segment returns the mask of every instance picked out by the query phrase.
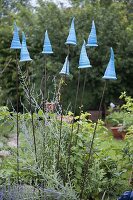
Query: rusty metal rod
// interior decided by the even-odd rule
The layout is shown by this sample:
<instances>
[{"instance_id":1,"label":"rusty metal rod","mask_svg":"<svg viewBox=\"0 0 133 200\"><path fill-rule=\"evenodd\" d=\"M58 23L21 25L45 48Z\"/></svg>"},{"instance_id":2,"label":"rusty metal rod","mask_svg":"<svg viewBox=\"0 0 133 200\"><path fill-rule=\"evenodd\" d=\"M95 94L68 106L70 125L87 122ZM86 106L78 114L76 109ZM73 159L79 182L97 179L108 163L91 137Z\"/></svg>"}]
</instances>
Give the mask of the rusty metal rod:
<instances>
[{"instance_id":1,"label":"rusty metal rod","mask_svg":"<svg viewBox=\"0 0 133 200\"><path fill-rule=\"evenodd\" d=\"M88 158L84 166L84 170L85 170L83 174L83 182L80 195L80 199L82 200L83 195L86 183L87 173L88 173L88 169L90 162L92 153L93 147L94 142L97 128L98 124L98 121L100 117L100 114L102 105L105 92L106 88L106 79L104 85L104 86L101 99L99 107L99 109L96 123L94 127L93 136L91 141L90 150L88 156Z\"/></svg>"}]
</instances>

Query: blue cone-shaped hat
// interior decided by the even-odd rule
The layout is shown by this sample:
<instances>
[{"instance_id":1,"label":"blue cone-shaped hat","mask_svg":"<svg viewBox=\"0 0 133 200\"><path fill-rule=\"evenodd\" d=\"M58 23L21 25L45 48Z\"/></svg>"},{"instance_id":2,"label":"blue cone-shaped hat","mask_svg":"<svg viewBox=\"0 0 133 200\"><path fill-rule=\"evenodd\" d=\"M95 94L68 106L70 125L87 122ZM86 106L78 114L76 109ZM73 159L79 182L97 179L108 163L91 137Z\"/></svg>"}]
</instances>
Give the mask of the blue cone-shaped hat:
<instances>
[{"instance_id":1,"label":"blue cone-shaped hat","mask_svg":"<svg viewBox=\"0 0 133 200\"><path fill-rule=\"evenodd\" d=\"M52 54L53 53L51 44L49 38L47 30L46 29L44 41L43 49L42 53L47 54Z\"/></svg>"},{"instance_id":2,"label":"blue cone-shaped hat","mask_svg":"<svg viewBox=\"0 0 133 200\"><path fill-rule=\"evenodd\" d=\"M86 49L86 45L85 41L84 41L82 46L80 56L79 63L79 67L77 68L86 68L91 67L89 59L87 55Z\"/></svg>"},{"instance_id":3,"label":"blue cone-shaped hat","mask_svg":"<svg viewBox=\"0 0 133 200\"><path fill-rule=\"evenodd\" d=\"M75 18L72 19L72 20L70 29L69 34L67 38L67 42L66 40L65 44L72 45L76 45L77 43L75 29L74 22Z\"/></svg>"},{"instance_id":4,"label":"blue cone-shaped hat","mask_svg":"<svg viewBox=\"0 0 133 200\"><path fill-rule=\"evenodd\" d=\"M92 26L91 31L88 38L87 45L85 46L90 47L94 47L98 46L97 42L97 38L95 24L93 19L92 24Z\"/></svg>"},{"instance_id":5,"label":"blue cone-shaped hat","mask_svg":"<svg viewBox=\"0 0 133 200\"><path fill-rule=\"evenodd\" d=\"M65 60L65 62L61 71L60 72L61 75L68 75L69 77L69 64L68 55Z\"/></svg>"},{"instance_id":6,"label":"blue cone-shaped hat","mask_svg":"<svg viewBox=\"0 0 133 200\"><path fill-rule=\"evenodd\" d=\"M11 43L11 47L9 48L14 49L21 49L21 45L19 37L18 26L17 28L16 23L14 23L14 31L13 38Z\"/></svg>"},{"instance_id":7,"label":"blue cone-shaped hat","mask_svg":"<svg viewBox=\"0 0 133 200\"><path fill-rule=\"evenodd\" d=\"M26 42L26 38L24 32L22 34L22 46L20 56L20 62L29 61L33 60L31 59L27 48Z\"/></svg>"},{"instance_id":8,"label":"blue cone-shaped hat","mask_svg":"<svg viewBox=\"0 0 133 200\"><path fill-rule=\"evenodd\" d=\"M114 53L112 48L110 48L111 52L110 60L104 74L103 79L113 79L111 80L115 79L113 80L117 79L115 69L114 57Z\"/></svg>"}]
</instances>

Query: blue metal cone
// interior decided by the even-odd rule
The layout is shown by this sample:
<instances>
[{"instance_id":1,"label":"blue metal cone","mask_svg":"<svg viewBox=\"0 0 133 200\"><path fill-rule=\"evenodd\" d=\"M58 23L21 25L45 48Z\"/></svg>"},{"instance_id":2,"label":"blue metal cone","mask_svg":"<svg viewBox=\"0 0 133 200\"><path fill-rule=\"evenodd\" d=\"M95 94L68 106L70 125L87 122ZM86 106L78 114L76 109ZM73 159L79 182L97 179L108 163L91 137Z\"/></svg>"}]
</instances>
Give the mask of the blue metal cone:
<instances>
[{"instance_id":1,"label":"blue metal cone","mask_svg":"<svg viewBox=\"0 0 133 200\"><path fill-rule=\"evenodd\" d=\"M21 49L21 45L19 37L18 26L17 28L16 23L14 23L14 31L13 38L11 43L11 47L9 48L14 49Z\"/></svg>"},{"instance_id":2,"label":"blue metal cone","mask_svg":"<svg viewBox=\"0 0 133 200\"><path fill-rule=\"evenodd\" d=\"M80 56L79 63L79 67L77 68L87 68L92 67L90 64L89 58L88 58L86 50L86 45L85 41L84 41L82 46Z\"/></svg>"},{"instance_id":3,"label":"blue metal cone","mask_svg":"<svg viewBox=\"0 0 133 200\"><path fill-rule=\"evenodd\" d=\"M47 54L52 54L53 53L51 44L49 38L47 30L46 29L44 41L43 49L42 53Z\"/></svg>"},{"instance_id":4,"label":"blue metal cone","mask_svg":"<svg viewBox=\"0 0 133 200\"><path fill-rule=\"evenodd\" d=\"M61 71L60 72L61 75L68 75L69 77L69 64L68 55L65 60L65 62Z\"/></svg>"},{"instance_id":5,"label":"blue metal cone","mask_svg":"<svg viewBox=\"0 0 133 200\"><path fill-rule=\"evenodd\" d=\"M20 56L20 62L29 61L33 60L31 59L27 48L25 35L23 31L22 36L22 46Z\"/></svg>"},{"instance_id":6,"label":"blue metal cone","mask_svg":"<svg viewBox=\"0 0 133 200\"><path fill-rule=\"evenodd\" d=\"M114 53L112 48L110 48L111 53L110 60L104 74L103 79L115 79L113 80L117 79L115 69L114 57Z\"/></svg>"},{"instance_id":7,"label":"blue metal cone","mask_svg":"<svg viewBox=\"0 0 133 200\"><path fill-rule=\"evenodd\" d=\"M69 34L67 38L67 42L66 40L65 44L72 45L76 45L77 44L76 37L75 29L74 22L75 18L72 19L72 20L70 29Z\"/></svg>"},{"instance_id":8,"label":"blue metal cone","mask_svg":"<svg viewBox=\"0 0 133 200\"><path fill-rule=\"evenodd\" d=\"M92 22L92 26L91 31L89 35L87 45L85 46L90 47L94 47L98 46L97 41L96 30L94 20Z\"/></svg>"}]
</instances>

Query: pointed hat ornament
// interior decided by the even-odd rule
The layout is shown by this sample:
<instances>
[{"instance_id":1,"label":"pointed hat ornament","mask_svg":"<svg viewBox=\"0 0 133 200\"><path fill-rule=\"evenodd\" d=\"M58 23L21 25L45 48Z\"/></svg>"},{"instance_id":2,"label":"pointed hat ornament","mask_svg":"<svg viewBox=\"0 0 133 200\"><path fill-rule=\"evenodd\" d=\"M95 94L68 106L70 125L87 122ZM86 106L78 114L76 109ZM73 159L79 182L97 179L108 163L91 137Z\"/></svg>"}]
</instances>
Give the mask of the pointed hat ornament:
<instances>
[{"instance_id":1,"label":"pointed hat ornament","mask_svg":"<svg viewBox=\"0 0 133 200\"><path fill-rule=\"evenodd\" d=\"M75 28L74 22L75 18L73 18L71 24L70 31L69 29L69 34L67 38L67 42L66 40L65 44L72 45L76 45L77 43L76 37Z\"/></svg>"},{"instance_id":2,"label":"pointed hat ornament","mask_svg":"<svg viewBox=\"0 0 133 200\"><path fill-rule=\"evenodd\" d=\"M79 62L79 67L77 67L82 69L83 68L87 68L92 67L90 64L89 58L88 58L86 50L86 44L85 40L84 40L81 50Z\"/></svg>"},{"instance_id":3,"label":"pointed hat ornament","mask_svg":"<svg viewBox=\"0 0 133 200\"><path fill-rule=\"evenodd\" d=\"M110 59L104 74L103 79L110 79L114 80L117 79L115 69L114 57L114 53L112 48L110 48L111 54Z\"/></svg>"},{"instance_id":4,"label":"pointed hat ornament","mask_svg":"<svg viewBox=\"0 0 133 200\"><path fill-rule=\"evenodd\" d=\"M16 23L14 23L14 31L13 38L11 43L11 47L9 48L14 49L21 49L21 45L19 37L19 33L18 28L16 25Z\"/></svg>"},{"instance_id":5,"label":"pointed hat ornament","mask_svg":"<svg viewBox=\"0 0 133 200\"><path fill-rule=\"evenodd\" d=\"M47 30L46 29L44 41L43 49L42 53L47 54L52 54L53 53L51 44L49 38Z\"/></svg>"},{"instance_id":6,"label":"pointed hat ornament","mask_svg":"<svg viewBox=\"0 0 133 200\"><path fill-rule=\"evenodd\" d=\"M33 60L31 59L27 48L26 42L26 38L24 32L22 32L22 46L20 56L20 62L29 61Z\"/></svg>"},{"instance_id":7,"label":"pointed hat ornament","mask_svg":"<svg viewBox=\"0 0 133 200\"><path fill-rule=\"evenodd\" d=\"M68 75L69 77L69 64L68 55L65 60L65 62L61 71L60 72L61 75Z\"/></svg>"},{"instance_id":8,"label":"pointed hat ornament","mask_svg":"<svg viewBox=\"0 0 133 200\"><path fill-rule=\"evenodd\" d=\"M95 24L93 19L92 24L92 26L91 31L89 35L87 45L85 46L90 47L94 47L98 46L97 42L97 38Z\"/></svg>"}]
</instances>

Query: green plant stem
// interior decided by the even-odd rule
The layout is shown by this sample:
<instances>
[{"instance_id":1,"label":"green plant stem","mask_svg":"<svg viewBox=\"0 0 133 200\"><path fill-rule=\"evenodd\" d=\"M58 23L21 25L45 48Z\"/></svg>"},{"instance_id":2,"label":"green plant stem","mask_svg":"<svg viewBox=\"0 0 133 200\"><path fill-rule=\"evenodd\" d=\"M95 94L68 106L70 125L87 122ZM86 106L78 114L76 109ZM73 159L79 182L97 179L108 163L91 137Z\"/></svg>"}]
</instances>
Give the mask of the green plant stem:
<instances>
[{"instance_id":1,"label":"green plant stem","mask_svg":"<svg viewBox=\"0 0 133 200\"><path fill-rule=\"evenodd\" d=\"M61 108L61 116L60 125L59 138L58 147L57 160L57 171L59 168L60 154L60 148L62 136L62 129L63 115L63 108Z\"/></svg>"},{"instance_id":2,"label":"green plant stem","mask_svg":"<svg viewBox=\"0 0 133 200\"><path fill-rule=\"evenodd\" d=\"M100 117L100 113L101 109L104 96L104 95L106 88L106 79L105 82L102 94L101 100L100 102L98 114L96 123L94 127L93 135L90 147L90 152L89 150L88 158L84 166L85 166L84 169L83 178L83 182L81 183L83 183L81 188L80 199L82 199L86 183L87 174L88 172L88 168L89 166L92 153L93 147L94 142L97 128L98 124L98 121Z\"/></svg>"},{"instance_id":3,"label":"green plant stem","mask_svg":"<svg viewBox=\"0 0 133 200\"><path fill-rule=\"evenodd\" d=\"M28 80L28 84L29 96L29 100L30 102L29 103L31 116L32 128L33 138L34 146L35 158L37 164L37 151L36 142L35 129L34 122L34 118L32 110L32 102L31 91L31 87L30 74L28 66L27 68Z\"/></svg>"}]
</instances>

